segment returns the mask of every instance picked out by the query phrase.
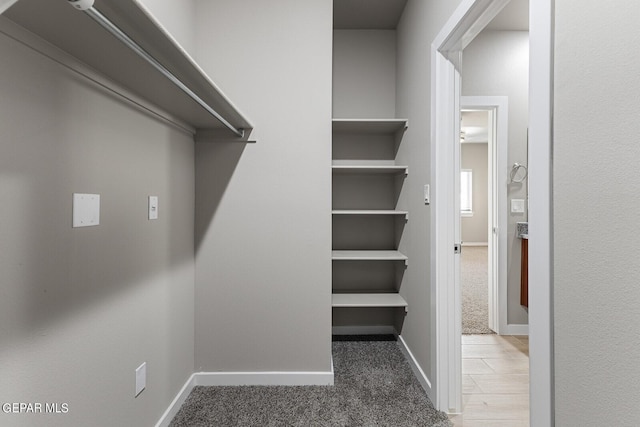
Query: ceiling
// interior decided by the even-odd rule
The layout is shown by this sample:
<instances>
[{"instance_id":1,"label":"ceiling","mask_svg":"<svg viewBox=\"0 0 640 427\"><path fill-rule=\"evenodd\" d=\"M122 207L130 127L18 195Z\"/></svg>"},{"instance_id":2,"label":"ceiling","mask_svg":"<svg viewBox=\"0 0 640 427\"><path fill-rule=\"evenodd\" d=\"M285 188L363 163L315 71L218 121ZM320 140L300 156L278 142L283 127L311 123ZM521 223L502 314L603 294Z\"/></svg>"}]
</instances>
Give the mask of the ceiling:
<instances>
[{"instance_id":1,"label":"ceiling","mask_svg":"<svg viewBox=\"0 0 640 427\"><path fill-rule=\"evenodd\" d=\"M396 29L397 25L404 10L407 0L334 0L334 29L387 29L391 30Z\"/></svg>"},{"instance_id":2,"label":"ceiling","mask_svg":"<svg viewBox=\"0 0 640 427\"><path fill-rule=\"evenodd\" d=\"M404 10L407 0L334 0L334 29L396 29L397 25ZM485 29L492 30L528 31L529 25L528 15L529 5L529 0L511 0Z\"/></svg>"},{"instance_id":3,"label":"ceiling","mask_svg":"<svg viewBox=\"0 0 640 427\"><path fill-rule=\"evenodd\" d=\"M483 110L463 110L461 113L461 135L464 134L464 143L488 143L488 112Z\"/></svg>"}]
</instances>

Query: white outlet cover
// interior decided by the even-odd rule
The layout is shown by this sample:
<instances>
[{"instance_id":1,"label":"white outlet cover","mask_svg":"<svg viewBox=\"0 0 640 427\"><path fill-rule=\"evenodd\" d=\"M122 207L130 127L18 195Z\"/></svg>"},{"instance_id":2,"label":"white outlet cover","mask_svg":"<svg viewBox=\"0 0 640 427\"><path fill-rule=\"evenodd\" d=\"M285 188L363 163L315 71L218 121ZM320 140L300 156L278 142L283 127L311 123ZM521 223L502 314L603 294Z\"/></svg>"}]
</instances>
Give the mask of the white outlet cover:
<instances>
[{"instance_id":1,"label":"white outlet cover","mask_svg":"<svg viewBox=\"0 0 640 427\"><path fill-rule=\"evenodd\" d=\"M100 224L100 194L73 193L73 228L81 227L96 226Z\"/></svg>"},{"instance_id":2,"label":"white outlet cover","mask_svg":"<svg viewBox=\"0 0 640 427\"><path fill-rule=\"evenodd\" d=\"M525 212L525 208L524 199L512 199L511 202L511 213L523 213Z\"/></svg>"},{"instance_id":3,"label":"white outlet cover","mask_svg":"<svg viewBox=\"0 0 640 427\"><path fill-rule=\"evenodd\" d=\"M135 374L135 398L146 388L146 362L144 362L136 369Z\"/></svg>"}]
</instances>

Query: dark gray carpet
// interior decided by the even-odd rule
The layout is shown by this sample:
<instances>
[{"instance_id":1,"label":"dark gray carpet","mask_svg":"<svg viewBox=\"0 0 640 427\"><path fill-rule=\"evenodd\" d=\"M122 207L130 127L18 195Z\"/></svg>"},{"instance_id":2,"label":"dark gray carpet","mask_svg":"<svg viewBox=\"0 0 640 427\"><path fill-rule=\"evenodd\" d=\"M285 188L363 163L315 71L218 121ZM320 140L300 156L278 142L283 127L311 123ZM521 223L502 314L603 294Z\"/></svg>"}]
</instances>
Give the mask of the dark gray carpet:
<instances>
[{"instance_id":1,"label":"dark gray carpet","mask_svg":"<svg viewBox=\"0 0 640 427\"><path fill-rule=\"evenodd\" d=\"M335 386L287 386L195 387L170 425L171 427L194 426L356 426L420 426L443 427L451 425L444 413L435 410L413 373L395 341L337 341L333 343L333 355L335 379Z\"/></svg>"},{"instance_id":2,"label":"dark gray carpet","mask_svg":"<svg viewBox=\"0 0 640 427\"><path fill-rule=\"evenodd\" d=\"M463 247L460 266L461 274L462 314L462 334L492 334L495 332L488 328L488 247Z\"/></svg>"}]
</instances>

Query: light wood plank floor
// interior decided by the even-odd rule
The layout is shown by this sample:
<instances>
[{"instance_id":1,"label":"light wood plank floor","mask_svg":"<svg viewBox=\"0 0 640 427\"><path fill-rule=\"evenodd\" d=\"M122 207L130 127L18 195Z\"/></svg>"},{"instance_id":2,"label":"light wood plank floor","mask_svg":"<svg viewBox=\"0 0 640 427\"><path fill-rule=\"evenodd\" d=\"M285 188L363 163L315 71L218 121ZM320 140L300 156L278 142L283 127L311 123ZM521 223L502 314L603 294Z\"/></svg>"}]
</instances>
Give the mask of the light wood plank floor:
<instances>
[{"instance_id":1,"label":"light wood plank floor","mask_svg":"<svg viewBox=\"0 0 640 427\"><path fill-rule=\"evenodd\" d=\"M474 335L462 335L463 414L453 415L449 417L455 427L529 427L529 351L528 336Z\"/></svg>"}]
</instances>

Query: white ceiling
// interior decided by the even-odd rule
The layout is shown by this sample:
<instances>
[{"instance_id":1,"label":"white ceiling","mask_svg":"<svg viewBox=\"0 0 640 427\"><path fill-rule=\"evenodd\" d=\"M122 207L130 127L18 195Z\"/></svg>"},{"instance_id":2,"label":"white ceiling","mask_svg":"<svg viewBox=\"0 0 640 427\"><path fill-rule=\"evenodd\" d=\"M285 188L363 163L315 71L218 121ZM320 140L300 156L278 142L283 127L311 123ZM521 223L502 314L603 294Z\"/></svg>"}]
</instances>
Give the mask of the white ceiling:
<instances>
[{"instance_id":1,"label":"white ceiling","mask_svg":"<svg viewBox=\"0 0 640 427\"><path fill-rule=\"evenodd\" d=\"M404 10L407 0L334 0L334 29L395 29ZM528 31L529 25L528 15L529 5L529 0L511 0L485 29L491 30L501 30Z\"/></svg>"},{"instance_id":2,"label":"white ceiling","mask_svg":"<svg viewBox=\"0 0 640 427\"><path fill-rule=\"evenodd\" d=\"M488 143L488 112L481 110L466 110L461 112L461 134L464 134L464 143Z\"/></svg>"}]
</instances>

